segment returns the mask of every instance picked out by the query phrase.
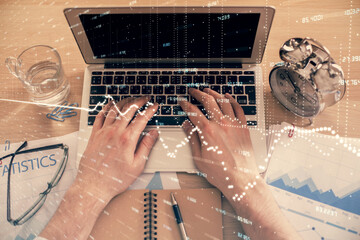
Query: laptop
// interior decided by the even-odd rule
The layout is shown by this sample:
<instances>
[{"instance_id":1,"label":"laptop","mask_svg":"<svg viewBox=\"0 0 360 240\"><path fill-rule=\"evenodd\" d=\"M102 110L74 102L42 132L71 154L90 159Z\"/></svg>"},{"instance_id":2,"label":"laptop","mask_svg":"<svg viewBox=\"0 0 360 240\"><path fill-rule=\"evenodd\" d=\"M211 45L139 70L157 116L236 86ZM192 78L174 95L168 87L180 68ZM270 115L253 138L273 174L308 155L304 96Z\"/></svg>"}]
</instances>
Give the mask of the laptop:
<instances>
[{"instance_id":1,"label":"laptop","mask_svg":"<svg viewBox=\"0 0 360 240\"><path fill-rule=\"evenodd\" d=\"M177 102L178 97L184 97L204 111L203 107L194 99L188 95L188 88L193 87L201 89L208 87L221 94L230 93L244 109L260 172L265 172L267 152L266 145L262 71L259 65L263 56L275 10L271 7L237 7L131 7L69 8L64 10L67 21L85 61L88 65L84 73L84 77L81 107L89 111L81 110L78 144L77 164L87 145L96 114L101 110L101 105L107 102L110 97L117 101L131 96L135 97L149 95L152 101L160 104L159 111L149 122L145 131L156 127L160 133L159 139L153 149L146 164L144 172L171 171L194 173L198 171L193 162L190 146L181 127L182 122L187 118Z\"/></svg>"}]
</instances>

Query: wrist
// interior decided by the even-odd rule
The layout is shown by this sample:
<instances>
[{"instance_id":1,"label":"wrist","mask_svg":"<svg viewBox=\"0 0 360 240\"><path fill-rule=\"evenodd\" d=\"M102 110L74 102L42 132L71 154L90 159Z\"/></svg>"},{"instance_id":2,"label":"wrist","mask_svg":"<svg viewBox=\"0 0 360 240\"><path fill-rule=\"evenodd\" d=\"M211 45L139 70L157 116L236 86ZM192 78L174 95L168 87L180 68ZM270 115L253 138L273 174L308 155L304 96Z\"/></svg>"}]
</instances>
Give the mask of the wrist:
<instances>
[{"instance_id":1,"label":"wrist","mask_svg":"<svg viewBox=\"0 0 360 240\"><path fill-rule=\"evenodd\" d=\"M86 179L81 177L78 175L69 190L73 190L69 193L73 192L76 194L80 194L82 197L87 198L93 198L93 199L98 201L106 206L110 200L117 194L109 193L111 192L102 191L100 187L97 186L93 180Z\"/></svg>"}]
</instances>

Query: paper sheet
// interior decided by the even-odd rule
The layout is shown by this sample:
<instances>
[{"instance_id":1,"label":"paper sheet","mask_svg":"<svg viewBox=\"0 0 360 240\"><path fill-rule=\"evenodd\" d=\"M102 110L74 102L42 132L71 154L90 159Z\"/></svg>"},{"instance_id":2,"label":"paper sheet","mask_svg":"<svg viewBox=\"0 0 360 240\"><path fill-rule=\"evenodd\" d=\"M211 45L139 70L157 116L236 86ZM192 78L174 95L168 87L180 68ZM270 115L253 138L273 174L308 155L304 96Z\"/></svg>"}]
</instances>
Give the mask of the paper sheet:
<instances>
[{"instance_id":1,"label":"paper sheet","mask_svg":"<svg viewBox=\"0 0 360 240\"><path fill-rule=\"evenodd\" d=\"M77 171L75 167L75 163L77 150L77 132L75 132L64 136L46 139L37 140L28 142L28 146L24 149L28 149L61 143L65 144L69 146L69 159L64 174L59 183L48 195L45 203L35 216L24 224L16 227L11 225L7 220L6 214L7 208L6 204L7 178L10 158L5 159L0 167L0 239L7 240L17 239L18 240L32 238L40 233L46 225L56 210L64 194L75 178ZM55 154L56 150L51 150L47 152L34 154L28 159L29 156L16 156L13 163L12 172L12 177L17 177L17 181L21 181L25 187L20 191L12 191L11 199L14 200L14 204L21 204L28 206L32 204L38 198L38 194L47 188L39 190L38 186L46 184L56 170L62 156L53 155L50 160L50 154ZM0 157L14 152L22 143L12 143L4 145L0 145ZM14 214L13 218L18 217Z\"/></svg>"},{"instance_id":2,"label":"paper sheet","mask_svg":"<svg viewBox=\"0 0 360 240\"><path fill-rule=\"evenodd\" d=\"M304 239L359 239L360 234L360 139L340 138L334 131L332 136L318 133L318 131L330 131L324 128L311 131L295 127L294 134L288 133L294 127L283 123L282 125L273 127L277 132L269 142L271 158L266 177L267 182L271 187L274 196L284 213L295 228Z\"/></svg>"}]
</instances>

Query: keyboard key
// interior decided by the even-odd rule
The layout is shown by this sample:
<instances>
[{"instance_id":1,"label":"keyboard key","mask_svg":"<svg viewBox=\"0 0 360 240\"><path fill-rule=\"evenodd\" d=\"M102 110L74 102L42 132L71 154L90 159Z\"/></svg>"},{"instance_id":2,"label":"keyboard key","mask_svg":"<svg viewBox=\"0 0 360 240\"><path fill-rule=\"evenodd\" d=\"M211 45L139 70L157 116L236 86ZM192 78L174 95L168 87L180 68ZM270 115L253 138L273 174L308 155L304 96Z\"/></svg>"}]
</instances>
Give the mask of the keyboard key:
<instances>
[{"instance_id":1,"label":"keyboard key","mask_svg":"<svg viewBox=\"0 0 360 240\"><path fill-rule=\"evenodd\" d=\"M209 74L219 74L219 71L209 71Z\"/></svg>"},{"instance_id":2,"label":"keyboard key","mask_svg":"<svg viewBox=\"0 0 360 240\"><path fill-rule=\"evenodd\" d=\"M112 96L112 97L115 102L119 102L120 100L120 96Z\"/></svg>"},{"instance_id":3,"label":"keyboard key","mask_svg":"<svg viewBox=\"0 0 360 240\"><path fill-rule=\"evenodd\" d=\"M171 115L172 108L170 107L172 106L161 106L161 114L164 115Z\"/></svg>"},{"instance_id":4,"label":"keyboard key","mask_svg":"<svg viewBox=\"0 0 360 240\"><path fill-rule=\"evenodd\" d=\"M117 94L118 90L118 87L116 86L107 86L107 94Z\"/></svg>"},{"instance_id":5,"label":"keyboard key","mask_svg":"<svg viewBox=\"0 0 360 240\"><path fill-rule=\"evenodd\" d=\"M146 76L137 76L137 80L136 83L138 84L142 84L140 85L145 84L146 84Z\"/></svg>"},{"instance_id":6,"label":"keyboard key","mask_svg":"<svg viewBox=\"0 0 360 240\"><path fill-rule=\"evenodd\" d=\"M171 84L180 84L181 80L180 81L180 76L171 76Z\"/></svg>"},{"instance_id":7,"label":"keyboard key","mask_svg":"<svg viewBox=\"0 0 360 240\"><path fill-rule=\"evenodd\" d=\"M95 84L101 84L101 76L92 76L91 80L91 84L97 85Z\"/></svg>"},{"instance_id":8,"label":"keyboard key","mask_svg":"<svg viewBox=\"0 0 360 240\"><path fill-rule=\"evenodd\" d=\"M198 71L197 74L202 75L206 75L207 73L207 71Z\"/></svg>"},{"instance_id":9,"label":"keyboard key","mask_svg":"<svg viewBox=\"0 0 360 240\"><path fill-rule=\"evenodd\" d=\"M190 103L191 103L195 105L200 105L201 104L198 100L193 97L190 97Z\"/></svg>"},{"instance_id":10,"label":"keyboard key","mask_svg":"<svg viewBox=\"0 0 360 240\"><path fill-rule=\"evenodd\" d=\"M240 106L243 108L245 115L256 115L256 106Z\"/></svg>"},{"instance_id":11,"label":"keyboard key","mask_svg":"<svg viewBox=\"0 0 360 240\"><path fill-rule=\"evenodd\" d=\"M124 85L120 85L119 88L119 94L129 94L129 86Z\"/></svg>"},{"instance_id":12,"label":"keyboard key","mask_svg":"<svg viewBox=\"0 0 360 240\"><path fill-rule=\"evenodd\" d=\"M93 111L89 111L88 113L90 116L94 116L95 115L96 116L102 109L102 107L101 106L97 106L95 109L95 106L89 106L89 109L93 109Z\"/></svg>"},{"instance_id":13,"label":"keyboard key","mask_svg":"<svg viewBox=\"0 0 360 240\"><path fill-rule=\"evenodd\" d=\"M159 84L169 84L169 76L160 76L159 80Z\"/></svg>"},{"instance_id":14,"label":"keyboard key","mask_svg":"<svg viewBox=\"0 0 360 240\"><path fill-rule=\"evenodd\" d=\"M146 75L150 73L147 71L139 71L140 76L141 75Z\"/></svg>"},{"instance_id":15,"label":"keyboard key","mask_svg":"<svg viewBox=\"0 0 360 240\"><path fill-rule=\"evenodd\" d=\"M172 73L172 71L162 71L162 74L167 75L171 75Z\"/></svg>"},{"instance_id":16,"label":"keyboard key","mask_svg":"<svg viewBox=\"0 0 360 240\"><path fill-rule=\"evenodd\" d=\"M106 100L105 96L90 96L90 99L89 104L91 105L95 105L99 103L104 103L104 104L108 101L104 101Z\"/></svg>"},{"instance_id":17,"label":"keyboard key","mask_svg":"<svg viewBox=\"0 0 360 240\"><path fill-rule=\"evenodd\" d=\"M205 76L205 83L210 84L215 84L215 77L213 76Z\"/></svg>"},{"instance_id":18,"label":"keyboard key","mask_svg":"<svg viewBox=\"0 0 360 240\"><path fill-rule=\"evenodd\" d=\"M116 71L115 74L118 75L125 75L125 71Z\"/></svg>"},{"instance_id":19,"label":"keyboard key","mask_svg":"<svg viewBox=\"0 0 360 240\"><path fill-rule=\"evenodd\" d=\"M246 84L254 84L255 82L254 76L239 76L239 83Z\"/></svg>"},{"instance_id":20,"label":"keyboard key","mask_svg":"<svg viewBox=\"0 0 360 240\"><path fill-rule=\"evenodd\" d=\"M211 88L211 89L221 94L221 91L220 86L216 85L213 85L209 87Z\"/></svg>"},{"instance_id":21,"label":"keyboard key","mask_svg":"<svg viewBox=\"0 0 360 240\"><path fill-rule=\"evenodd\" d=\"M244 71L245 76L246 75L249 75L254 74L254 71Z\"/></svg>"},{"instance_id":22,"label":"keyboard key","mask_svg":"<svg viewBox=\"0 0 360 240\"><path fill-rule=\"evenodd\" d=\"M105 94L106 92L106 87L104 86L91 86L91 90L90 93L93 94Z\"/></svg>"},{"instance_id":23,"label":"keyboard key","mask_svg":"<svg viewBox=\"0 0 360 240\"><path fill-rule=\"evenodd\" d=\"M232 71L232 74L241 75L242 73L242 71Z\"/></svg>"},{"instance_id":24,"label":"keyboard key","mask_svg":"<svg viewBox=\"0 0 360 240\"><path fill-rule=\"evenodd\" d=\"M182 76L182 84L188 84L192 83L192 76Z\"/></svg>"},{"instance_id":25,"label":"keyboard key","mask_svg":"<svg viewBox=\"0 0 360 240\"><path fill-rule=\"evenodd\" d=\"M104 76L103 79L103 84L111 85L113 82L113 76Z\"/></svg>"},{"instance_id":26,"label":"keyboard key","mask_svg":"<svg viewBox=\"0 0 360 240\"><path fill-rule=\"evenodd\" d=\"M246 105L247 103L247 97L245 96L237 96L237 102L242 105Z\"/></svg>"},{"instance_id":27,"label":"keyboard key","mask_svg":"<svg viewBox=\"0 0 360 240\"><path fill-rule=\"evenodd\" d=\"M182 106L177 105L175 106L173 106L173 115L177 115L184 116L186 115L185 111L180 107Z\"/></svg>"},{"instance_id":28,"label":"keyboard key","mask_svg":"<svg viewBox=\"0 0 360 240\"><path fill-rule=\"evenodd\" d=\"M226 76L217 76L216 79L216 84L226 84Z\"/></svg>"},{"instance_id":29,"label":"keyboard key","mask_svg":"<svg viewBox=\"0 0 360 240\"><path fill-rule=\"evenodd\" d=\"M102 72L100 71L96 71L92 72L92 75L102 75Z\"/></svg>"},{"instance_id":30,"label":"keyboard key","mask_svg":"<svg viewBox=\"0 0 360 240\"><path fill-rule=\"evenodd\" d=\"M171 86L173 85L169 86L165 86L165 94L175 94L175 86Z\"/></svg>"},{"instance_id":31,"label":"keyboard key","mask_svg":"<svg viewBox=\"0 0 360 240\"><path fill-rule=\"evenodd\" d=\"M222 94L226 94L227 93L232 94L232 86L229 86L225 85L227 86L222 86Z\"/></svg>"},{"instance_id":32,"label":"keyboard key","mask_svg":"<svg viewBox=\"0 0 360 240\"><path fill-rule=\"evenodd\" d=\"M160 71L150 71L150 75L151 74L157 75L160 74Z\"/></svg>"},{"instance_id":33,"label":"keyboard key","mask_svg":"<svg viewBox=\"0 0 360 240\"><path fill-rule=\"evenodd\" d=\"M127 75L136 75L137 73L137 71L127 71Z\"/></svg>"},{"instance_id":34,"label":"keyboard key","mask_svg":"<svg viewBox=\"0 0 360 240\"><path fill-rule=\"evenodd\" d=\"M154 116L148 123L147 125L156 125L160 126L167 125L177 126L182 125L183 122L187 119L188 119L187 116Z\"/></svg>"},{"instance_id":35,"label":"keyboard key","mask_svg":"<svg viewBox=\"0 0 360 240\"><path fill-rule=\"evenodd\" d=\"M140 94L140 86L136 85L134 86L130 86L130 94Z\"/></svg>"},{"instance_id":36,"label":"keyboard key","mask_svg":"<svg viewBox=\"0 0 360 240\"><path fill-rule=\"evenodd\" d=\"M156 96L156 102L159 104L166 104L166 96Z\"/></svg>"},{"instance_id":37,"label":"keyboard key","mask_svg":"<svg viewBox=\"0 0 360 240\"><path fill-rule=\"evenodd\" d=\"M185 74L192 75L196 74L196 72L194 71L186 71Z\"/></svg>"},{"instance_id":38,"label":"keyboard key","mask_svg":"<svg viewBox=\"0 0 360 240\"><path fill-rule=\"evenodd\" d=\"M88 125L91 126L92 126L95 120L95 116L89 116L88 119Z\"/></svg>"},{"instance_id":39,"label":"keyboard key","mask_svg":"<svg viewBox=\"0 0 360 240\"><path fill-rule=\"evenodd\" d=\"M245 86L245 93L249 95L255 94L255 86Z\"/></svg>"},{"instance_id":40,"label":"keyboard key","mask_svg":"<svg viewBox=\"0 0 360 240\"><path fill-rule=\"evenodd\" d=\"M153 94L163 94L163 86L153 86Z\"/></svg>"},{"instance_id":41,"label":"keyboard key","mask_svg":"<svg viewBox=\"0 0 360 240\"><path fill-rule=\"evenodd\" d=\"M237 83L237 76L228 76L228 84L233 84Z\"/></svg>"},{"instance_id":42,"label":"keyboard key","mask_svg":"<svg viewBox=\"0 0 360 240\"><path fill-rule=\"evenodd\" d=\"M247 121L247 125L250 126L256 126L257 125L257 121Z\"/></svg>"},{"instance_id":43,"label":"keyboard key","mask_svg":"<svg viewBox=\"0 0 360 240\"><path fill-rule=\"evenodd\" d=\"M152 92L152 86L146 85L147 86L142 86L142 94L151 94Z\"/></svg>"},{"instance_id":44,"label":"keyboard key","mask_svg":"<svg viewBox=\"0 0 360 240\"><path fill-rule=\"evenodd\" d=\"M244 91L243 86L234 86L234 94L244 94Z\"/></svg>"},{"instance_id":45,"label":"keyboard key","mask_svg":"<svg viewBox=\"0 0 360 240\"><path fill-rule=\"evenodd\" d=\"M112 71L104 71L104 75L114 75L114 72Z\"/></svg>"},{"instance_id":46,"label":"keyboard key","mask_svg":"<svg viewBox=\"0 0 360 240\"><path fill-rule=\"evenodd\" d=\"M119 84L117 85L124 84L124 76L115 76L114 79L114 84Z\"/></svg>"},{"instance_id":47,"label":"keyboard key","mask_svg":"<svg viewBox=\"0 0 360 240\"><path fill-rule=\"evenodd\" d=\"M184 71L174 71L174 74L180 75L184 74Z\"/></svg>"},{"instance_id":48,"label":"keyboard key","mask_svg":"<svg viewBox=\"0 0 360 240\"><path fill-rule=\"evenodd\" d=\"M126 76L125 79L125 84L135 84L135 76Z\"/></svg>"},{"instance_id":49,"label":"keyboard key","mask_svg":"<svg viewBox=\"0 0 360 240\"><path fill-rule=\"evenodd\" d=\"M199 84L204 83L204 79L203 76L194 76L193 84L194 83L198 83Z\"/></svg>"},{"instance_id":50,"label":"keyboard key","mask_svg":"<svg viewBox=\"0 0 360 240\"><path fill-rule=\"evenodd\" d=\"M149 76L148 79L148 84L157 84L158 82L158 76Z\"/></svg>"},{"instance_id":51,"label":"keyboard key","mask_svg":"<svg viewBox=\"0 0 360 240\"><path fill-rule=\"evenodd\" d=\"M171 96L167 96L167 104L172 105L176 105L177 103L177 96L173 95Z\"/></svg>"},{"instance_id":52,"label":"keyboard key","mask_svg":"<svg viewBox=\"0 0 360 240\"><path fill-rule=\"evenodd\" d=\"M221 71L220 74L224 75L228 75L232 73L229 71Z\"/></svg>"},{"instance_id":53,"label":"keyboard key","mask_svg":"<svg viewBox=\"0 0 360 240\"><path fill-rule=\"evenodd\" d=\"M245 89L245 93L248 94L249 102L249 104L256 104L256 99L255 86L246 86Z\"/></svg>"},{"instance_id":54,"label":"keyboard key","mask_svg":"<svg viewBox=\"0 0 360 240\"><path fill-rule=\"evenodd\" d=\"M178 85L177 87L176 85L176 94L186 94L187 92L187 87L186 86L182 86Z\"/></svg>"}]
</instances>

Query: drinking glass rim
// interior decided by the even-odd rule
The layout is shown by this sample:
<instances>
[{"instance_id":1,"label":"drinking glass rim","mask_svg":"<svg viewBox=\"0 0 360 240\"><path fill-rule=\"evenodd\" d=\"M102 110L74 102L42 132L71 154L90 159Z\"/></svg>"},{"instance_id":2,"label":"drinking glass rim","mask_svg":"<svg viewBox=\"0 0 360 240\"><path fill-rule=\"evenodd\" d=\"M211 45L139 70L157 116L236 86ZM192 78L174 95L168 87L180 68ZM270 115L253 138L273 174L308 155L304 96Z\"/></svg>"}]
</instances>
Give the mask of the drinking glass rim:
<instances>
[{"instance_id":1,"label":"drinking glass rim","mask_svg":"<svg viewBox=\"0 0 360 240\"><path fill-rule=\"evenodd\" d=\"M40 44L38 45L34 45L29 47L22 51L18 57L16 59L18 63L18 59L20 59L25 53L26 52L31 49L33 48L40 47L48 48L49 49L53 52L54 52L59 62L59 66L63 66L62 65L62 63L61 58L57 50L54 48L48 45ZM60 67L57 70L55 75L58 75L60 72ZM17 71L16 64L15 66L15 71Z\"/></svg>"}]
</instances>

